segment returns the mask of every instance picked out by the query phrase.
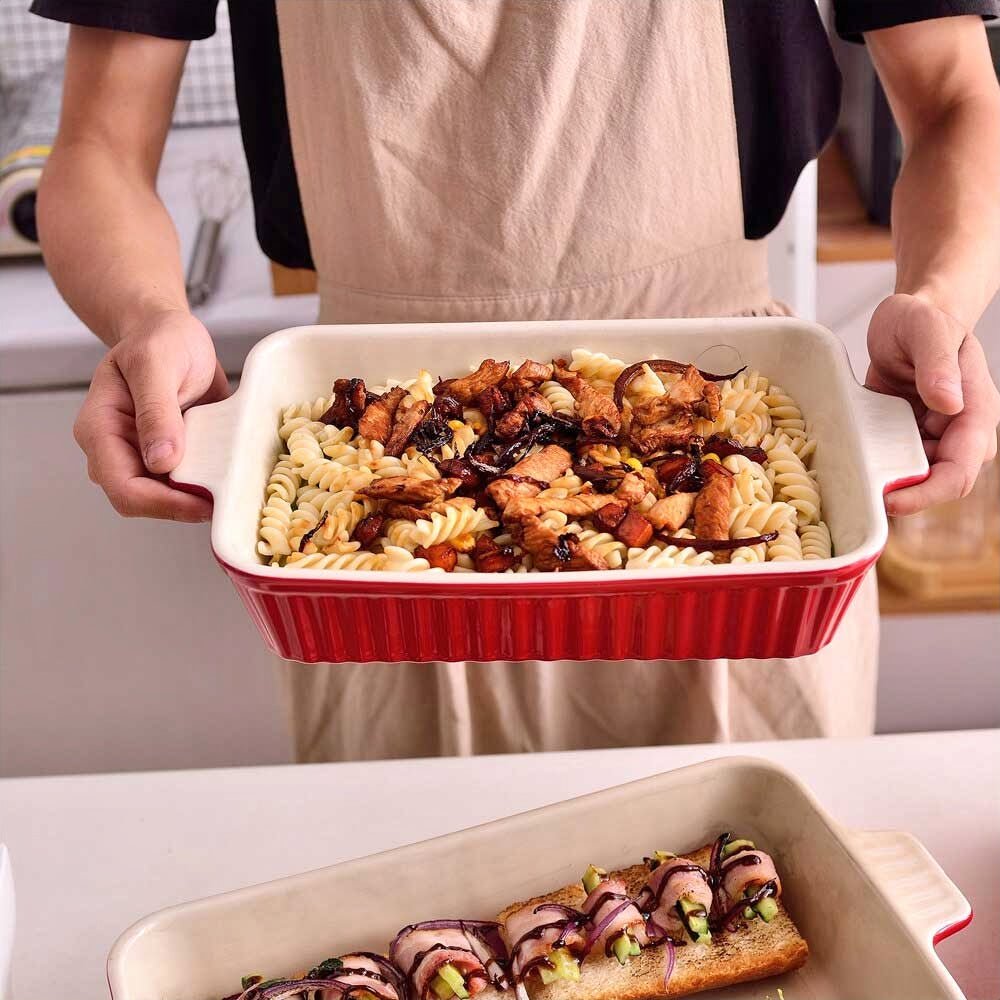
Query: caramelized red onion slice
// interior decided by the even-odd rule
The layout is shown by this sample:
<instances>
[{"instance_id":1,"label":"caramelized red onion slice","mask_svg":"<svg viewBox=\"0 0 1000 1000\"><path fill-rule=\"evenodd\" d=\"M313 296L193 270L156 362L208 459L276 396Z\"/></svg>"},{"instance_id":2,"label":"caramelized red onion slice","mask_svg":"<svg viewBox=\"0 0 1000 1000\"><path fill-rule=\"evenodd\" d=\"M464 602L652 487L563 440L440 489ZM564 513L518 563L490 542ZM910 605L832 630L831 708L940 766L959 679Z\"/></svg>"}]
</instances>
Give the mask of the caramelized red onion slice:
<instances>
[{"instance_id":1,"label":"caramelized red onion slice","mask_svg":"<svg viewBox=\"0 0 1000 1000\"><path fill-rule=\"evenodd\" d=\"M665 543L681 548L688 547L700 552L711 551L733 550L745 546L752 546L773 541L778 537L778 532L774 531L757 536L739 539L707 539L689 538L659 534L658 538Z\"/></svg>"},{"instance_id":2,"label":"caramelized red onion slice","mask_svg":"<svg viewBox=\"0 0 1000 1000\"><path fill-rule=\"evenodd\" d=\"M741 455L758 464L763 464L767 462L767 454L765 450L757 446L744 445L734 438L730 438L719 435L712 435L703 444L704 451L708 453L714 453L722 459L735 455Z\"/></svg>"},{"instance_id":3,"label":"caramelized red onion slice","mask_svg":"<svg viewBox=\"0 0 1000 1000\"><path fill-rule=\"evenodd\" d=\"M581 961L588 955L596 942L611 923L627 908L635 905L631 899L626 899L618 905L612 908L602 920L591 928L587 935L581 957Z\"/></svg>"},{"instance_id":4,"label":"caramelized red onion slice","mask_svg":"<svg viewBox=\"0 0 1000 1000\"><path fill-rule=\"evenodd\" d=\"M662 359L648 359L626 367L619 376L615 383L613 396L616 406L621 409L628 386L642 373L643 366L647 365L655 372L663 371L682 374L690 367L684 363ZM733 378L746 369L746 365L735 372L721 375L699 370L701 377L707 381L718 382Z\"/></svg>"}]
</instances>

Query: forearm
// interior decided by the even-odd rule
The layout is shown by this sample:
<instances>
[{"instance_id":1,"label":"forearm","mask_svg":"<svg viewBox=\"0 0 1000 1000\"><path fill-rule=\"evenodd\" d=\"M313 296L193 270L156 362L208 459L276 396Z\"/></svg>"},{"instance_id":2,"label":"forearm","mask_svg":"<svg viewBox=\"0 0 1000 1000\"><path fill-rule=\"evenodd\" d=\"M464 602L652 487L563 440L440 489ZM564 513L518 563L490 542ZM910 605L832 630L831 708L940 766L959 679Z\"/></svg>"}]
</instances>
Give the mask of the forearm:
<instances>
[{"instance_id":1,"label":"forearm","mask_svg":"<svg viewBox=\"0 0 1000 1000\"><path fill-rule=\"evenodd\" d=\"M897 265L897 291L926 297L971 331L1000 283L1000 91L974 96L955 104L914 136L893 194L892 225Z\"/></svg>"},{"instance_id":2,"label":"forearm","mask_svg":"<svg viewBox=\"0 0 1000 1000\"><path fill-rule=\"evenodd\" d=\"M170 217L156 193L154 184L141 170L116 163L113 153L99 144L81 141L56 147L45 168L38 201L40 238L47 266L62 295L85 324L110 347L132 331L139 330L154 317L172 310L187 310L187 305L178 239Z\"/></svg>"}]
</instances>

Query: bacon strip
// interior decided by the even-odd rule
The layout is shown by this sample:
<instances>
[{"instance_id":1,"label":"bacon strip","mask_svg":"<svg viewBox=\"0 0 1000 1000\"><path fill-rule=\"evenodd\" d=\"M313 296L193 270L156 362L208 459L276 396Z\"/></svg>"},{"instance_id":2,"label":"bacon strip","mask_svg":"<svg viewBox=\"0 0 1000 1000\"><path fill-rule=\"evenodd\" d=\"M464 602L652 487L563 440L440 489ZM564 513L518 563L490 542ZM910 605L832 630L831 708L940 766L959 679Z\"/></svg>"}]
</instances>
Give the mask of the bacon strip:
<instances>
[{"instance_id":1,"label":"bacon strip","mask_svg":"<svg viewBox=\"0 0 1000 1000\"><path fill-rule=\"evenodd\" d=\"M585 934L577 927L568 924L565 914L547 908L536 899L507 915L504 921L503 932L511 957L512 971L516 979L520 980L524 969L534 967L540 959L549 955L555 942L562 939L563 945L573 952L582 951L586 942ZM539 927L546 927L538 936L525 938Z\"/></svg>"},{"instance_id":2,"label":"bacon strip","mask_svg":"<svg viewBox=\"0 0 1000 1000\"><path fill-rule=\"evenodd\" d=\"M419 1000L434 1000L430 985L441 966L451 963L466 977L466 986L471 996L475 996L487 987L488 975L482 963L470 947L466 933L460 929L426 929L417 927L409 931L397 943L391 958L404 973L412 984L415 997Z\"/></svg>"},{"instance_id":3,"label":"bacon strip","mask_svg":"<svg viewBox=\"0 0 1000 1000\"><path fill-rule=\"evenodd\" d=\"M695 871L682 870L692 865L691 861L685 858L677 858L659 865L650 875L642 892L638 898L639 903L653 918L656 924L673 935L683 933L684 927L675 906L681 898L685 898L704 907L707 915L711 911L713 902L712 888L706 876ZM659 900L654 909L648 909L659 896Z\"/></svg>"},{"instance_id":4,"label":"bacon strip","mask_svg":"<svg viewBox=\"0 0 1000 1000\"><path fill-rule=\"evenodd\" d=\"M612 877L600 882L589 895L583 905L583 911L591 916L592 925L596 928L611 912L629 899L626 885L622 880ZM630 903L611 921L592 945L592 950L605 951L609 943L627 930L642 945L646 944L645 921L642 914L634 903Z\"/></svg>"},{"instance_id":5,"label":"bacon strip","mask_svg":"<svg viewBox=\"0 0 1000 1000\"><path fill-rule=\"evenodd\" d=\"M738 851L721 864L722 880L722 887L731 900L735 901L744 895L746 888L755 888L772 880L776 882L777 895L781 894L781 884L772 858L764 852L755 849ZM755 856L758 860L758 864L745 864L746 860ZM738 859L744 859L738 863Z\"/></svg>"}]
</instances>

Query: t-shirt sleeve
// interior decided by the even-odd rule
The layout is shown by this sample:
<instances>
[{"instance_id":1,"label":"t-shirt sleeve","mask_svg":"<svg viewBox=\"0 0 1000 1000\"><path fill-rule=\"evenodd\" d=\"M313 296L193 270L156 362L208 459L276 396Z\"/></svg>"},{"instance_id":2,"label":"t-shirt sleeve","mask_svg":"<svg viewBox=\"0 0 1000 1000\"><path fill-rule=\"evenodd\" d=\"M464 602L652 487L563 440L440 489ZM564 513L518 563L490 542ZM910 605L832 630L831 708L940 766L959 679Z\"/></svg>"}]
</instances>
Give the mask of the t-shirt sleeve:
<instances>
[{"instance_id":1,"label":"t-shirt sleeve","mask_svg":"<svg viewBox=\"0 0 1000 1000\"><path fill-rule=\"evenodd\" d=\"M988 19L1000 16L1000 0L834 0L835 26L837 33L847 40L861 42L863 32L892 27L902 24L957 15L979 15Z\"/></svg>"},{"instance_id":2,"label":"t-shirt sleeve","mask_svg":"<svg viewBox=\"0 0 1000 1000\"><path fill-rule=\"evenodd\" d=\"M46 18L77 25L125 31L178 40L195 40L207 38L214 33L217 0L33 0L30 11Z\"/></svg>"}]
</instances>

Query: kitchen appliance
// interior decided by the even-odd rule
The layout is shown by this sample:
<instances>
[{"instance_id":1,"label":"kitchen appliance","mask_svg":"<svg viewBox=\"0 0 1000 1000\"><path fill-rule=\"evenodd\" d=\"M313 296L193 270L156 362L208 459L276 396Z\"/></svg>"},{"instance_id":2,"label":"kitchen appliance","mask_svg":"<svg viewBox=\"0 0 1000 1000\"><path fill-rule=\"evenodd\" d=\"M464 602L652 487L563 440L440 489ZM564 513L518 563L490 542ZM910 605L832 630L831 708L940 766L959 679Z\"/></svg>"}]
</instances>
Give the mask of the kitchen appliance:
<instances>
[{"instance_id":1,"label":"kitchen appliance","mask_svg":"<svg viewBox=\"0 0 1000 1000\"><path fill-rule=\"evenodd\" d=\"M185 283L188 302L193 308L204 304L211 294L219 252L219 242L223 224L243 203L250 191L245 169L223 159L212 158L195 163L193 170L193 190L200 217L194 245L190 257Z\"/></svg>"},{"instance_id":2,"label":"kitchen appliance","mask_svg":"<svg viewBox=\"0 0 1000 1000\"><path fill-rule=\"evenodd\" d=\"M962 1000L961 991L934 952L934 944L967 925L973 916L967 900L917 840L902 832L857 832L838 825L795 777L773 764L756 758L730 757L693 765L399 849L160 911L138 922L117 940L108 959L108 977L113 1000L213 1000L233 993L244 974L279 976L308 968L327 957L359 949L382 950L402 925L442 917L493 918L506 904L577 881L590 862L611 869L631 864L656 849L687 850L712 841L722 830L734 830L773 854L783 883L783 899L811 949L808 964L794 973L701 996L724 996L730 1000L760 1000L782 988L789 1000L876 997L882 1000Z\"/></svg>"},{"instance_id":3,"label":"kitchen appliance","mask_svg":"<svg viewBox=\"0 0 1000 1000\"><path fill-rule=\"evenodd\" d=\"M61 98L63 70L61 64L57 64L0 91L0 257L41 255L36 218L36 195L43 167L56 134Z\"/></svg>"},{"instance_id":4,"label":"kitchen appliance","mask_svg":"<svg viewBox=\"0 0 1000 1000\"><path fill-rule=\"evenodd\" d=\"M886 226L890 225L892 191L901 166L903 152L902 141L885 94L865 46L847 42L838 38L834 44L837 60L842 72L843 88L838 132L850 159L868 214L872 221ZM988 40L994 63L1000 77L1000 21L986 22Z\"/></svg>"},{"instance_id":5,"label":"kitchen appliance","mask_svg":"<svg viewBox=\"0 0 1000 1000\"><path fill-rule=\"evenodd\" d=\"M843 343L823 328L790 317L765 318L331 326L299 327L267 336L249 354L239 389L229 400L186 411L186 454L172 476L175 483L215 498L211 545L270 647L284 657L308 662L462 660L791 657L813 652L829 641L863 577L885 545L887 530L882 493L926 477L927 464L913 414L905 401L864 390L854 380ZM458 374L488 354L503 358L566 356L574 347L587 347L630 360L654 357L694 360L724 344L799 400L819 444L814 463L837 556L825 561L684 567L653 571L608 571L518 575L349 572L287 569L263 565L255 551L264 487L280 446L277 430L280 411L291 403L328 394L334 377L362 376L372 385L425 368L434 374Z\"/></svg>"}]
</instances>

